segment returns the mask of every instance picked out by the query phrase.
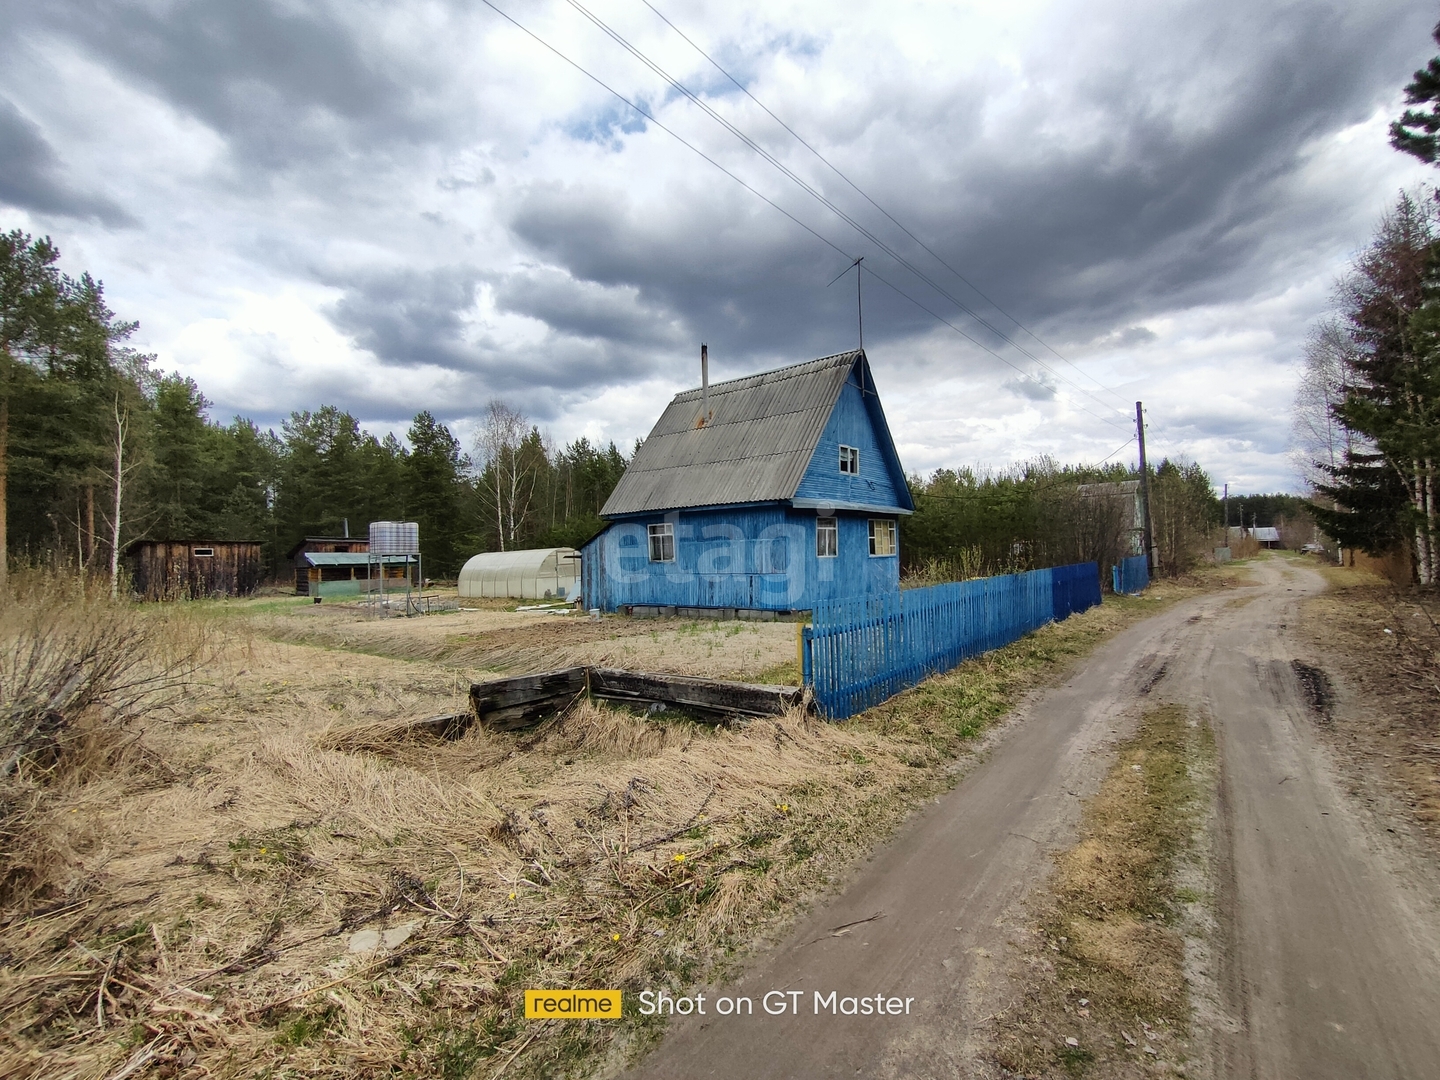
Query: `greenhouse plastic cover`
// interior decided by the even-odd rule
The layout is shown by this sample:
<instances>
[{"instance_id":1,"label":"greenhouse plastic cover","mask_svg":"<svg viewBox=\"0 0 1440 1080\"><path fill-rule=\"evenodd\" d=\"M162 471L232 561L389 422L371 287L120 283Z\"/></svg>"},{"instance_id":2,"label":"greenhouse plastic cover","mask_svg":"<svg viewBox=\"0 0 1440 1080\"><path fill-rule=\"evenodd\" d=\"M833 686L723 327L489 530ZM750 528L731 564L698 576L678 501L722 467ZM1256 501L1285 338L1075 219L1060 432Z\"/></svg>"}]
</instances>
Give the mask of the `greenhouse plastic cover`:
<instances>
[{"instance_id":1,"label":"greenhouse plastic cover","mask_svg":"<svg viewBox=\"0 0 1440 1080\"><path fill-rule=\"evenodd\" d=\"M576 549L565 547L481 553L467 561L459 575L459 596L471 598L493 597L525 599L565 599L578 583L580 574L580 557Z\"/></svg>"}]
</instances>

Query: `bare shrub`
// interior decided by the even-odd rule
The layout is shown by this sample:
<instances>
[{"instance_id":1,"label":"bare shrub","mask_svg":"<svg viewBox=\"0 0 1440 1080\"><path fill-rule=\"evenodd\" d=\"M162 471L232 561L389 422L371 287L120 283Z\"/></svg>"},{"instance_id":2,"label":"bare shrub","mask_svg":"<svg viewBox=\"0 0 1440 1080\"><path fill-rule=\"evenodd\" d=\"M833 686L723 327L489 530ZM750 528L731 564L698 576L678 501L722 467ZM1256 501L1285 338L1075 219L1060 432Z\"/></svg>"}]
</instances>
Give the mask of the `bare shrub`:
<instances>
[{"instance_id":1,"label":"bare shrub","mask_svg":"<svg viewBox=\"0 0 1440 1080\"><path fill-rule=\"evenodd\" d=\"M0 902L9 899L37 876L44 862L26 839L43 815L44 793L62 779L79 784L104 773L122 760L141 761L127 727L132 720L166 704L196 666L206 636L198 623L162 613L142 613L129 603L112 601L105 586L62 571L30 570L11 576L0 610L0 846Z\"/></svg>"}]
</instances>

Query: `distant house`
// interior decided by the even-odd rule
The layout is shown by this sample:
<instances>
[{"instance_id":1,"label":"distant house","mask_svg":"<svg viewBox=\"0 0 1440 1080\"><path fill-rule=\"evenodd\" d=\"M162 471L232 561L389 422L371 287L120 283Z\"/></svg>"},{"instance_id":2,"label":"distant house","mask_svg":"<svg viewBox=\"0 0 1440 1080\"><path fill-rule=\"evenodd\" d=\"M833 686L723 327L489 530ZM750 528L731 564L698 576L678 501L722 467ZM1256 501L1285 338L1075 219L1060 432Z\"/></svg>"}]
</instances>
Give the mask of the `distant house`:
<instances>
[{"instance_id":1,"label":"distant house","mask_svg":"<svg viewBox=\"0 0 1440 1080\"><path fill-rule=\"evenodd\" d=\"M1262 548L1277 549L1283 547L1278 527L1252 527L1230 526L1228 532L1231 544L1239 544L1247 537L1254 539Z\"/></svg>"},{"instance_id":2,"label":"distant house","mask_svg":"<svg viewBox=\"0 0 1440 1080\"><path fill-rule=\"evenodd\" d=\"M1139 480L1124 481L1084 484L1077 486L1077 492L1082 498L1102 500L1115 503L1121 511L1122 525L1125 532L1126 550L1122 554L1132 556L1144 553L1144 511Z\"/></svg>"},{"instance_id":3,"label":"distant house","mask_svg":"<svg viewBox=\"0 0 1440 1080\"><path fill-rule=\"evenodd\" d=\"M309 588L312 572L318 566L307 559L310 554L351 554L367 555L369 547L368 540L364 538L340 537L320 537L304 537L287 552L286 558L293 566L297 595L310 595ZM357 561L360 567L367 565L367 560L363 557Z\"/></svg>"},{"instance_id":4,"label":"distant house","mask_svg":"<svg viewBox=\"0 0 1440 1080\"><path fill-rule=\"evenodd\" d=\"M897 591L899 584L899 519L915 509L864 352L853 351L709 386L677 395L662 414L600 513L610 524L582 548L582 592L586 607L646 614L671 613L762 615L808 609L821 600Z\"/></svg>"},{"instance_id":5,"label":"distant house","mask_svg":"<svg viewBox=\"0 0 1440 1080\"><path fill-rule=\"evenodd\" d=\"M369 554L369 541L364 538L340 537L306 537L288 552L287 557L294 565L296 594L315 597L357 595L380 589L379 561ZM387 556L383 561L386 590L396 586L402 590L416 560L401 556Z\"/></svg>"},{"instance_id":6,"label":"distant house","mask_svg":"<svg viewBox=\"0 0 1440 1080\"><path fill-rule=\"evenodd\" d=\"M125 550L125 560L134 593L142 599L151 601L186 600L249 595L259 587L262 574L261 541L220 541L203 540L138 540Z\"/></svg>"}]
</instances>

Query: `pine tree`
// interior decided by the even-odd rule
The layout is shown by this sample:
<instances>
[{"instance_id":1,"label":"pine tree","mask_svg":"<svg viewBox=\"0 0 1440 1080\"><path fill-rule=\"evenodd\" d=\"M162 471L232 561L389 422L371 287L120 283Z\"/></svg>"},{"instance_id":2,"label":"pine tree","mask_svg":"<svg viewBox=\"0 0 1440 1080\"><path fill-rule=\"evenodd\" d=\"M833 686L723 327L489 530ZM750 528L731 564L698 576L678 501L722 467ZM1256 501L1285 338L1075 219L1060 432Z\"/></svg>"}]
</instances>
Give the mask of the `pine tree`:
<instances>
[{"instance_id":1,"label":"pine tree","mask_svg":"<svg viewBox=\"0 0 1440 1080\"><path fill-rule=\"evenodd\" d=\"M1405 89L1406 103L1411 106L1432 103L1429 112L1409 108L1390 127L1390 141L1394 148L1414 156L1427 163L1435 164L1440 147L1440 57L1433 57L1425 68L1415 72L1413 80ZM1440 45L1440 24L1431 33Z\"/></svg>"}]
</instances>

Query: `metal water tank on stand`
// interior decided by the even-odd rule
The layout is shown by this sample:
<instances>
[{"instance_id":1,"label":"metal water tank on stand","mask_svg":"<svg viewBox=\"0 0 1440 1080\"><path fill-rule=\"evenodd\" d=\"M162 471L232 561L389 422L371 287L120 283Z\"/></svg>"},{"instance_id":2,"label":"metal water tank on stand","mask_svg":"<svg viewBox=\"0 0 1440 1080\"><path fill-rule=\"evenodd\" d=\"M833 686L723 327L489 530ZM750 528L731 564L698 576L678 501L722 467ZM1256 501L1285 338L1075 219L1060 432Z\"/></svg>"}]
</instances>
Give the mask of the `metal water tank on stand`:
<instances>
[{"instance_id":1,"label":"metal water tank on stand","mask_svg":"<svg viewBox=\"0 0 1440 1080\"><path fill-rule=\"evenodd\" d=\"M424 571L420 555L418 522L376 521L369 524L369 554L378 563L379 577L379 594L382 610L385 610L385 565L387 558L403 557L405 561L405 612L410 614L413 604L411 595L412 585L410 566L413 557L417 568L416 578Z\"/></svg>"}]
</instances>

